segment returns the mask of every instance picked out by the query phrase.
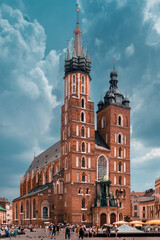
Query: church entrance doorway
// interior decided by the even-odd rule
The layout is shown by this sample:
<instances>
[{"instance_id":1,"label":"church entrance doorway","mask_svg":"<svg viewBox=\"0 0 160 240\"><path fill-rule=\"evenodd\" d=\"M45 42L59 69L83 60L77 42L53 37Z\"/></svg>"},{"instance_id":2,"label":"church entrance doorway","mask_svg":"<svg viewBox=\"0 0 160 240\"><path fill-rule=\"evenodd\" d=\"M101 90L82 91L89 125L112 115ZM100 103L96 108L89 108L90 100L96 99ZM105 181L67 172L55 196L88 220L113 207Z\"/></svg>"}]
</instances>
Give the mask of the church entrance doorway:
<instances>
[{"instance_id":1,"label":"church entrance doorway","mask_svg":"<svg viewBox=\"0 0 160 240\"><path fill-rule=\"evenodd\" d=\"M100 226L104 226L102 225L106 224L106 214L104 213L103 212L100 216Z\"/></svg>"},{"instance_id":2,"label":"church entrance doorway","mask_svg":"<svg viewBox=\"0 0 160 240\"><path fill-rule=\"evenodd\" d=\"M116 222L116 214L114 213L113 212L110 216L110 224L114 224L112 223Z\"/></svg>"}]
</instances>

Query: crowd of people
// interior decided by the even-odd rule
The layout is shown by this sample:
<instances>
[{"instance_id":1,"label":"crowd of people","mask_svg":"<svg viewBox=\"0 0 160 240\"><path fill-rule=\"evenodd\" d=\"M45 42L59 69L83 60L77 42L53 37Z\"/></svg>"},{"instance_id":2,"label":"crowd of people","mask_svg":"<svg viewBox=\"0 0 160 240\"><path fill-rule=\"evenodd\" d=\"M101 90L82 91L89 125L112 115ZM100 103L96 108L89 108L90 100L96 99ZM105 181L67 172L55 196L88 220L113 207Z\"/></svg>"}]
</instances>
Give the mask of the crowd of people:
<instances>
[{"instance_id":1,"label":"crowd of people","mask_svg":"<svg viewBox=\"0 0 160 240\"><path fill-rule=\"evenodd\" d=\"M21 231L21 228L16 226L17 225L13 226L15 225L7 226L8 225L5 226L1 225L0 228L0 237L4 235L7 237L11 237L10 238L14 236L15 237L19 234L17 233Z\"/></svg>"},{"instance_id":2,"label":"crowd of people","mask_svg":"<svg viewBox=\"0 0 160 240\"><path fill-rule=\"evenodd\" d=\"M78 238L81 239L82 239L85 237L94 237L99 233L106 233L109 238L110 234L111 228L106 226L104 226L101 228L96 226L90 227L87 228L85 225L72 225L68 223L66 225L62 224L58 224L56 225L52 223L47 223L45 226L45 230L46 236L52 239L52 238L56 238L57 235L59 235L60 231L64 233L64 238L66 239L70 239L71 235L71 233L76 233ZM39 229L44 228L44 226L40 226L38 225L34 226L31 224L27 226L22 226L10 225L12 226L2 225L0 227L0 236L4 235L7 237L15 237L19 234L21 233L21 234L25 232L26 228L27 229L31 232L37 231ZM116 234L116 229L115 232Z\"/></svg>"}]
</instances>

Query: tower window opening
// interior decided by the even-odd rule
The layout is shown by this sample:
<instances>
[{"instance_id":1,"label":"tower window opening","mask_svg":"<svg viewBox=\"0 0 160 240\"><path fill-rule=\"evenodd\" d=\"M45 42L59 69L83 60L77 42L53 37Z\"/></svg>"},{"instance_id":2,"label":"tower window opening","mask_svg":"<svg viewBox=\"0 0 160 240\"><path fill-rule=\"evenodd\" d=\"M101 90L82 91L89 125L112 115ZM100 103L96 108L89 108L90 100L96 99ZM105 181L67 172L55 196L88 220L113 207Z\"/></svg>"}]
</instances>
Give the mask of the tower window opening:
<instances>
[{"instance_id":1,"label":"tower window opening","mask_svg":"<svg viewBox=\"0 0 160 240\"><path fill-rule=\"evenodd\" d=\"M77 92L76 91L75 85L73 85L73 93Z\"/></svg>"},{"instance_id":2,"label":"tower window opening","mask_svg":"<svg viewBox=\"0 0 160 240\"><path fill-rule=\"evenodd\" d=\"M86 219L85 214L82 214L82 220L83 222L87 220Z\"/></svg>"},{"instance_id":3,"label":"tower window opening","mask_svg":"<svg viewBox=\"0 0 160 240\"><path fill-rule=\"evenodd\" d=\"M82 142L82 152L85 152L85 144L86 143Z\"/></svg>"},{"instance_id":4,"label":"tower window opening","mask_svg":"<svg viewBox=\"0 0 160 240\"><path fill-rule=\"evenodd\" d=\"M118 116L118 125L121 126L122 126L122 117L120 116Z\"/></svg>"},{"instance_id":5,"label":"tower window opening","mask_svg":"<svg viewBox=\"0 0 160 240\"><path fill-rule=\"evenodd\" d=\"M84 137L85 133L85 129L83 125L81 129L81 137Z\"/></svg>"},{"instance_id":6,"label":"tower window opening","mask_svg":"<svg viewBox=\"0 0 160 240\"><path fill-rule=\"evenodd\" d=\"M106 124L106 120L103 116L102 121L102 128L105 128Z\"/></svg>"},{"instance_id":7,"label":"tower window opening","mask_svg":"<svg viewBox=\"0 0 160 240\"><path fill-rule=\"evenodd\" d=\"M119 157L122 157L122 148L120 146L119 151Z\"/></svg>"},{"instance_id":8,"label":"tower window opening","mask_svg":"<svg viewBox=\"0 0 160 240\"><path fill-rule=\"evenodd\" d=\"M85 173L83 173L82 176L82 182L85 182Z\"/></svg>"},{"instance_id":9,"label":"tower window opening","mask_svg":"<svg viewBox=\"0 0 160 240\"><path fill-rule=\"evenodd\" d=\"M82 93L84 93L84 86L82 86Z\"/></svg>"},{"instance_id":10,"label":"tower window opening","mask_svg":"<svg viewBox=\"0 0 160 240\"><path fill-rule=\"evenodd\" d=\"M75 75L73 75L73 85L75 82Z\"/></svg>"},{"instance_id":11,"label":"tower window opening","mask_svg":"<svg viewBox=\"0 0 160 240\"><path fill-rule=\"evenodd\" d=\"M85 208L85 199L83 197L82 202L82 208Z\"/></svg>"},{"instance_id":12,"label":"tower window opening","mask_svg":"<svg viewBox=\"0 0 160 240\"><path fill-rule=\"evenodd\" d=\"M89 194L89 188L86 189L86 194Z\"/></svg>"},{"instance_id":13,"label":"tower window opening","mask_svg":"<svg viewBox=\"0 0 160 240\"><path fill-rule=\"evenodd\" d=\"M119 180L119 185L122 185L122 177L120 175Z\"/></svg>"},{"instance_id":14,"label":"tower window opening","mask_svg":"<svg viewBox=\"0 0 160 240\"><path fill-rule=\"evenodd\" d=\"M78 194L81 194L82 189L80 187L78 190Z\"/></svg>"},{"instance_id":15,"label":"tower window opening","mask_svg":"<svg viewBox=\"0 0 160 240\"><path fill-rule=\"evenodd\" d=\"M84 108L84 99L82 97L81 102L81 107Z\"/></svg>"},{"instance_id":16,"label":"tower window opening","mask_svg":"<svg viewBox=\"0 0 160 240\"><path fill-rule=\"evenodd\" d=\"M120 133L118 136L118 143L121 143L122 141L122 137Z\"/></svg>"},{"instance_id":17,"label":"tower window opening","mask_svg":"<svg viewBox=\"0 0 160 240\"><path fill-rule=\"evenodd\" d=\"M82 111L81 116L81 121L84 122L84 113Z\"/></svg>"},{"instance_id":18,"label":"tower window opening","mask_svg":"<svg viewBox=\"0 0 160 240\"><path fill-rule=\"evenodd\" d=\"M83 156L82 161L82 167L85 168L85 158Z\"/></svg>"},{"instance_id":19,"label":"tower window opening","mask_svg":"<svg viewBox=\"0 0 160 240\"><path fill-rule=\"evenodd\" d=\"M84 84L84 76L82 76L82 84Z\"/></svg>"},{"instance_id":20,"label":"tower window opening","mask_svg":"<svg viewBox=\"0 0 160 240\"><path fill-rule=\"evenodd\" d=\"M121 162L119 162L118 167L118 171L121 172L122 170L122 166Z\"/></svg>"}]
</instances>

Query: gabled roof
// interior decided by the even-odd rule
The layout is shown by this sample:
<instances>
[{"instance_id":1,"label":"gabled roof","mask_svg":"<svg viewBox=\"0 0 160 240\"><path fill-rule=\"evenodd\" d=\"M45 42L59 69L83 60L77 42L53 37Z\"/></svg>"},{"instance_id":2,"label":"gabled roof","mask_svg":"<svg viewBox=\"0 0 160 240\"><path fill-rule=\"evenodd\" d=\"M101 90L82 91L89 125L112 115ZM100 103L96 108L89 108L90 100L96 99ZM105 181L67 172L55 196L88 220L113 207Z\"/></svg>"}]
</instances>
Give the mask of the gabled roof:
<instances>
[{"instance_id":1,"label":"gabled roof","mask_svg":"<svg viewBox=\"0 0 160 240\"><path fill-rule=\"evenodd\" d=\"M26 194L13 200L13 201L23 199L29 197L30 197L44 191L52 187L53 186L53 182L49 183L48 183L44 185L40 186L37 188L33 190L32 190Z\"/></svg>"},{"instance_id":2,"label":"gabled roof","mask_svg":"<svg viewBox=\"0 0 160 240\"><path fill-rule=\"evenodd\" d=\"M142 196L140 199L140 203L144 202L148 202L156 200L155 199L155 197L153 196L148 197L146 196Z\"/></svg>"},{"instance_id":3,"label":"gabled roof","mask_svg":"<svg viewBox=\"0 0 160 240\"><path fill-rule=\"evenodd\" d=\"M5 210L4 208L0 206L0 211L2 211L6 212L6 208Z\"/></svg>"},{"instance_id":4,"label":"gabled roof","mask_svg":"<svg viewBox=\"0 0 160 240\"><path fill-rule=\"evenodd\" d=\"M27 174L42 168L43 166L47 165L52 162L61 157L61 150L60 145L61 141L60 141L56 143L40 154L36 157L35 156L32 162L25 175L27 175Z\"/></svg>"},{"instance_id":5,"label":"gabled roof","mask_svg":"<svg viewBox=\"0 0 160 240\"><path fill-rule=\"evenodd\" d=\"M103 139L98 132L99 131L95 131L95 142L96 148L102 147L103 148L107 150L111 150L109 148Z\"/></svg>"}]
</instances>

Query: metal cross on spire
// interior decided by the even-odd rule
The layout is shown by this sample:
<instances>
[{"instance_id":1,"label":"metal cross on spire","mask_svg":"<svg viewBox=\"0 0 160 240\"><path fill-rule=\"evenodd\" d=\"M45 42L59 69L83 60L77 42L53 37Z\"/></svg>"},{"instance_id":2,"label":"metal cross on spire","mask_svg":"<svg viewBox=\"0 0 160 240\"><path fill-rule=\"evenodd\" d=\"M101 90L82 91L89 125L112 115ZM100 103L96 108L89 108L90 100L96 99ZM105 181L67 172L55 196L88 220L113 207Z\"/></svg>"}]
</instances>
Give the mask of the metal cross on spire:
<instances>
[{"instance_id":1,"label":"metal cross on spire","mask_svg":"<svg viewBox=\"0 0 160 240\"><path fill-rule=\"evenodd\" d=\"M113 70L115 70L115 58L113 58Z\"/></svg>"}]
</instances>

